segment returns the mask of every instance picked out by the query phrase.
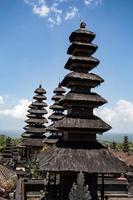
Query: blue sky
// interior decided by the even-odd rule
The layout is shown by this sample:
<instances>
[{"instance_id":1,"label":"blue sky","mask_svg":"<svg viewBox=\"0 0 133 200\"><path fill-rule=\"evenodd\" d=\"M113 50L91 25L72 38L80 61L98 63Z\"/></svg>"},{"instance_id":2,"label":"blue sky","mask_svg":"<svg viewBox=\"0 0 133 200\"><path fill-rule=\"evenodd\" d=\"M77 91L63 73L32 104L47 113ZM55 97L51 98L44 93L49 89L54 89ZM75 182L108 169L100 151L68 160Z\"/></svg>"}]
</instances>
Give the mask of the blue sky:
<instances>
[{"instance_id":1,"label":"blue sky","mask_svg":"<svg viewBox=\"0 0 133 200\"><path fill-rule=\"evenodd\" d=\"M96 91L109 101L109 102L96 113L113 126L112 132L133 132L133 94L132 90L133 84L133 36L133 0L127 0L55 0L0 0L0 75L0 129L7 129L18 130L22 129L26 107L32 98L34 89L41 83L47 91L48 103L51 103L52 92L60 80L69 72L63 68L68 58L66 52L69 45L69 36L71 32L79 27L80 19L84 20L88 28L96 33L96 37L95 42L99 47L94 56L100 59L100 65L93 72L98 74L106 80Z\"/></svg>"}]
</instances>

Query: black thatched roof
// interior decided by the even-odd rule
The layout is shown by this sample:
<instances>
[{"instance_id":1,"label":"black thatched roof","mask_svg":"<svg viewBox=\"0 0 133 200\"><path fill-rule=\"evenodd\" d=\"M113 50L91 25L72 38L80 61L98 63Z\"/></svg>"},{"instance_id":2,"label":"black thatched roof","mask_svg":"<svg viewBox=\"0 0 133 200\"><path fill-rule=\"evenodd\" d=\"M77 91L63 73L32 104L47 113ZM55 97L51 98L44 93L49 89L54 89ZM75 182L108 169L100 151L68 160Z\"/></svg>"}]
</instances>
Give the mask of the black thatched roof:
<instances>
[{"instance_id":1,"label":"black thatched roof","mask_svg":"<svg viewBox=\"0 0 133 200\"><path fill-rule=\"evenodd\" d=\"M46 90L44 88L43 89L41 85L39 85L39 89L38 87L34 92L38 94L46 94Z\"/></svg>"},{"instance_id":2,"label":"black thatched roof","mask_svg":"<svg viewBox=\"0 0 133 200\"><path fill-rule=\"evenodd\" d=\"M25 133L22 133L22 137L25 138L27 138L33 135L27 132L23 132Z\"/></svg>"},{"instance_id":3,"label":"black thatched roof","mask_svg":"<svg viewBox=\"0 0 133 200\"><path fill-rule=\"evenodd\" d=\"M51 133L55 132L58 132L59 130L58 129L54 127L54 123L50 125L46 128L46 132L53 132Z\"/></svg>"},{"instance_id":4,"label":"black thatched roof","mask_svg":"<svg viewBox=\"0 0 133 200\"><path fill-rule=\"evenodd\" d=\"M28 112L32 114L47 114L47 110L45 109L40 109L42 110L36 109L29 109Z\"/></svg>"},{"instance_id":5,"label":"black thatched roof","mask_svg":"<svg viewBox=\"0 0 133 200\"><path fill-rule=\"evenodd\" d=\"M87 93L89 94L85 93L87 94L72 92L71 91L67 93L59 102L59 104L65 106L65 107L69 107L69 106L74 104L76 107L76 105L80 106L80 104L82 105L83 103L85 107L97 107L102 105L106 103L107 103L107 101L99 95L95 93Z\"/></svg>"},{"instance_id":6,"label":"black thatched roof","mask_svg":"<svg viewBox=\"0 0 133 200\"><path fill-rule=\"evenodd\" d=\"M39 123L38 124L48 123L48 122L46 118L31 118L26 120L25 121L25 122L30 123L37 123L35 124Z\"/></svg>"},{"instance_id":7,"label":"black thatched roof","mask_svg":"<svg viewBox=\"0 0 133 200\"><path fill-rule=\"evenodd\" d=\"M79 28L81 29L78 29L71 33L70 37L69 38L70 42L78 41L82 41L87 43L92 41L95 37L95 33L92 32L84 28Z\"/></svg>"},{"instance_id":8,"label":"black thatched roof","mask_svg":"<svg viewBox=\"0 0 133 200\"><path fill-rule=\"evenodd\" d=\"M33 98L36 100L40 100L38 101L42 100L46 100L46 97L41 95L37 95L39 94L35 95Z\"/></svg>"},{"instance_id":9,"label":"black thatched roof","mask_svg":"<svg viewBox=\"0 0 133 200\"><path fill-rule=\"evenodd\" d=\"M82 133L82 131L86 130L90 131L92 130L97 133L101 133L109 130L112 128L109 125L99 118L95 116L93 116L93 118L84 119L80 118L74 118L65 116L64 118L60 120L55 123L55 127L60 130L69 130L69 131L73 129L76 130L81 131L81 135ZM89 132L88 133L89 135Z\"/></svg>"},{"instance_id":10,"label":"black thatched roof","mask_svg":"<svg viewBox=\"0 0 133 200\"><path fill-rule=\"evenodd\" d=\"M74 70L78 68L86 68L88 71L92 69L98 65L99 64L99 60L91 56L89 57L85 56L87 57L79 56L73 56L69 57L69 58L66 64L65 63L65 68L70 70Z\"/></svg>"},{"instance_id":11,"label":"black thatched roof","mask_svg":"<svg viewBox=\"0 0 133 200\"><path fill-rule=\"evenodd\" d=\"M33 107L34 106L38 106L36 107L40 106L47 107L47 104L45 102L41 102L35 101L36 102L32 102Z\"/></svg>"},{"instance_id":12,"label":"black thatched roof","mask_svg":"<svg viewBox=\"0 0 133 200\"><path fill-rule=\"evenodd\" d=\"M101 145L97 143L95 145L95 149L94 146L94 141L92 145L92 150L88 143L88 147L89 148L85 148L85 146L81 147L77 145L77 148L72 148L72 146L67 145L63 147L59 147L58 142L57 142L56 146L48 150L45 154L45 156L40 156L39 159L39 167L41 171L63 172L79 172L81 171L89 173L121 173L126 171L127 167L127 165L123 162L118 159L111 153ZM87 147L87 143L86 146Z\"/></svg>"},{"instance_id":13,"label":"black thatched roof","mask_svg":"<svg viewBox=\"0 0 133 200\"><path fill-rule=\"evenodd\" d=\"M64 116L64 114L62 113L58 113L60 114L56 113L58 114L54 113L52 114L48 117L48 119L55 120L59 120L63 118Z\"/></svg>"},{"instance_id":14,"label":"black thatched roof","mask_svg":"<svg viewBox=\"0 0 133 200\"><path fill-rule=\"evenodd\" d=\"M56 104L51 105L49 108L53 110L60 110L64 111L65 110L64 107L55 103Z\"/></svg>"},{"instance_id":15,"label":"black thatched roof","mask_svg":"<svg viewBox=\"0 0 133 200\"><path fill-rule=\"evenodd\" d=\"M28 146L39 147L43 147L43 138L33 138L35 139L31 138L27 138L23 140L21 144L23 146Z\"/></svg>"},{"instance_id":16,"label":"black thatched roof","mask_svg":"<svg viewBox=\"0 0 133 200\"><path fill-rule=\"evenodd\" d=\"M52 100L57 101L62 98L63 95L61 94L55 94L52 98Z\"/></svg>"},{"instance_id":17,"label":"black thatched roof","mask_svg":"<svg viewBox=\"0 0 133 200\"><path fill-rule=\"evenodd\" d=\"M82 55L80 54L86 55L90 55L94 53L98 47L98 46L91 43L76 42L73 42L69 47L67 52L68 54L77 55Z\"/></svg>"},{"instance_id":18,"label":"black thatched roof","mask_svg":"<svg viewBox=\"0 0 133 200\"><path fill-rule=\"evenodd\" d=\"M97 86L104 81L101 77L95 74L91 73L86 73L72 72L66 75L61 83L61 85L66 87L70 88L74 85L83 85L81 86L87 85L87 86L92 88Z\"/></svg>"},{"instance_id":19,"label":"black thatched roof","mask_svg":"<svg viewBox=\"0 0 133 200\"><path fill-rule=\"evenodd\" d=\"M13 171L2 165L0 165L0 180L4 180L2 181L5 182L9 180L12 180L13 175L15 178L16 174L14 171Z\"/></svg>"},{"instance_id":20,"label":"black thatched roof","mask_svg":"<svg viewBox=\"0 0 133 200\"><path fill-rule=\"evenodd\" d=\"M57 93L61 94L65 93L65 90L62 86L61 88L60 82L58 87L54 89L53 93L56 93L59 94Z\"/></svg>"},{"instance_id":21,"label":"black thatched roof","mask_svg":"<svg viewBox=\"0 0 133 200\"><path fill-rule=\"evenodd\" d=\"M24 129L29 131L27 132L30 133L39 133L37 134L41 133L45 133L45 126L39 128L39 127L25 126Z\"/></svg>"}]
</instances>

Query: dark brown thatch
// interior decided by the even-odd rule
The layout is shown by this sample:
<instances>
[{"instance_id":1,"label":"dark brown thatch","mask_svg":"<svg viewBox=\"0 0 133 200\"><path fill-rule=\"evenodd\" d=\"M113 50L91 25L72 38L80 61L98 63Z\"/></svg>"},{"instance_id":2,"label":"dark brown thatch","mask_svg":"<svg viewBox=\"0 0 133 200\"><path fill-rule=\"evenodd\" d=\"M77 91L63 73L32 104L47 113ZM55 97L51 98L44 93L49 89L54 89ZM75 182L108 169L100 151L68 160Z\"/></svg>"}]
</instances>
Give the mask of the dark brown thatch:
<instances>
[{"instance_id":1,"label":"dark brown thatch","mask_svg":"<svg viewBox=\"0 0 133 200\"><path fill-rule=\"evenodd\" d=\"M48 119L55 120L59 120L63 118L64 116L64 114L62 113L57 113L59 114L54 113L48 117Z\"/></svg>"},{"instance_id":2,"label":"dark brown thatch","mask_svg":"<svg viewBox=\"0 0 133 200\"><path fill-rule=\"evenodd\" d=\"M38 94L33 97L35 100L46 100L46 97L41 95L38 95Z\"/></svg>"},{"instance_id":3,"label":"dark brown thatch","mask_svg":"<svg viewBox=\"0 0 133 200\"><path fill-rule=\"evenodd\" d=\"M32 114L47 114L47 110L45 109L40 109L42 110L36 109L29 109L28 112Z\"/></svg>"},{"instance_id":4,"label":"dark brown thatch","mask_svg":"<svg viewBox=\"0 0 133 200\"><path fill-rule=\"evenodd\" d=\"M67 53L69 54L76 55L80 54L79 55L82 53L83 54L87 54L85 55L89 54L89 55L95 52L98 47L99 46L90 43L78 42L73 42L69 47Z\"/></svg>"},{"instance_id":5,"label":"dark brown thatch","mask_svg":"<svg viewBox=\"0 0 133 200\"><path fill-rule=\"evenodd\" d=\"M64 148L54 147L50 149L49 149L45 155L45 157L41 156L39 160L39 167L41 171L45 171L60 172L79 172L81 171L89 173L120 173L125 172L127 167L126 164L118 159L111 153L106 149L105 148L97 149L85 149L81 148L77 149L75 148Z\"/></svg>"},{"instance_id":6,"label":"dark brown thatch","mask_svg":"<svg viewBox=\"0 0 133 200\"><path fill-rule=\"evenodd\" d=\"M92 41L95 37L95 33L92 32L83 28L79 28L81 29L78 29L71 33L70 37L69 38L70 42L78 41L82 40L82 41L87 43Z\"/></svg>"},{"instance_id":7,"label":"dark brown thatch","mask_svg":"<svg viewBox=\"0 0 133 200\"><path fill-rule=\"evenodd\" d=\"M25 122L30 123L37 123L35 124L39 123L38 124L48 123L48 122L46 118L31 118L26 120L25 121Z\"/></svg>"},{"instance_id":8,"label":"dark brown thatch","mask_svg":"<svg viewBox=\"0 0 133 200\"><path fill-rule=\"evenodd\" d=\"M6 184L7 181L12 180L13 180L13 177L16 177L16 173L13 171L2 165L0 165L0 180L2 184L2 180L3 182L3 186L5 181ZM1 188L1 185L0 186Z\"/></svg>"},{"instance_id":9,"label":"dark brown thatch","mask_svg":"<svg viewBox=\"0 0 133 200\"><path fill-rule=\"evenodd\" d=\"M68 93L63 97L62 98L59 102L60 105L66 106L74 104L75 106L77 105L79 106L80 104L85 106L86 107L97 107L102 105L106 103L107 103L107 101L99 95L95 93L87 93L89 94L85 93L87 94L72 92L71 91Z\"/></svg>"},{"instance_id":10,"label":"dark brown thatch","mask_svg":"<svg viewBox=\"0 0 133 200\"><path fill-rule=\"evenodd\" d=\"M53 93L56 93L59 94L57 93L61 94L65 93L65 89L64 88L60 86L60 82L58 87L54 89Z\"/></svg>"},{"instance_id":11,"label":"dark brown thatch","mask_svg":"<svg viewBox=\"0 0 133 200\"><path fill-rule=\"evenodd\" d=\"M75 68L80 68L78 67L87 68L89 70L93 69L95 67L99 64L99 60L91 56L90 57L76 56L73 56L69 57L69 58L66 64L65 63L65 68L71 70L73 70Z\"/></svg>"},{"instance_id":12,"label":"dark brown thatch","mask_svg":"<svg viewBox=\"0 0 133 200\"><path fill-rule=\"evenodd\" d=\"M49 108L53 110L65 110L62 106L55 103L56 104L51 105Z\"/></svg>"},{"instance_id":13,"label":"dark brown thatch","mask_svg":"<svg viewBox=\"0 0 133 200\"><path fill-rule=\"evenodd\" d=\"M84 73L72 72L66 75L61 83L61 85L69 88L70 86L70 89L72 85L84 85L84 84L91 87L95 87L104 81L101 77L95 74L91 73Z\"/></svg>"},{"instance_id":14,"label":"dark brown thatch","mask_svg":"<svg viewBox=\"0 0 133 200\"><path fill-rule=\"evenodd\" d=\"M56 144L59 139L46 138L46 141L45 139L44 143L52 145L52 144Z\"/></svg>"},{"instance_id":15,"label":"dark brown thatch","mask_svg":"<svg viewBox=\"0 0 133 200\"><path fill-rule=\"evenodd\" d=\"M54 126L58 129L61 130L69 130L69 131L73 129L76 130L81 131L81 135L82 133L82 131L86 130L90 131L92 130L97 133L101 133L111 129L111 127L109 125L99 118L95 116L93 117L95 118L92 118L84 119L80 118L64 117L64 118L56 122Z\"/></svg>"},{"instance_id":16,"label":"dark brown thatch","mask_svg":"<svg viewBox=\"0 0 133 200\"><path fill-rule=\"evenodd\" d=\"M60 94L55 94L52 98L52 100L57 101L62 98L62 94L58 95Z\"/></svg>"},{"instance_id":17,"label":"dark brown thatch","mask_svg":"<svg viewBox=\"0 0 133 200\"><path fill-rule=\"evenodd\" d=\"M23 128L26 130L28 130L28 133L39 133L37 134L41 133L45 133L45 127L41 127L41 128L38 127L26 126Z\"/></svg>"},{"instance_id":18,"label":"dark brown thatch","mask_svg":"<svg viewBox=\"0 0 133 200\"><path fill-rule=\"evenodd\" d=\"M31 138L27 138L23 140L21 144L22 146L26 146L39 147L43 147L43 138L33 138L35 139Z\"/></svg>"},{"instance_id":19,"label":"dark brown thatch","mask_svg":"<svg viewBox=\"0 0 133 200\"><path fill-rule=\"evenodd\" d=\"M40 84L39 88L37 88L34 92L38 94L46 94L46 90L43 88L42 87Z\"/></svg>"},{"instance_id":20,"label":"dark brown thatch","mask_svg":"<svg viewBox=\"0 0 133 200\"><path fill-rule=\"evenodd\" d=\"M32 136L33 135L27 132L23 132L25 133L22 133L22 137L25 138Z\"/></svg>"},{"instance_id":21,"label":"dark brown thatch","mask_svg":"<svg viewBox=\"0 0 133 200\"><path fill-rule=\"evenodd\" d=\"M34 106L38 106L36 107L40 106L43 107L47 107L47 104L45 102L41 102L35 101L36 102L32 102L33 107Z\"/></svg>"},{"instance_id":22,"label":"dark brown thatch","mask_svg":"<svg viewBox=\"0 0 133 200\"><path fill-rule=\"evenodd\" d=\"M58 132L59 130L53 126L55 125L53 124L49 125L46 129L46 132Z\"/></svg>"}]
</instances>

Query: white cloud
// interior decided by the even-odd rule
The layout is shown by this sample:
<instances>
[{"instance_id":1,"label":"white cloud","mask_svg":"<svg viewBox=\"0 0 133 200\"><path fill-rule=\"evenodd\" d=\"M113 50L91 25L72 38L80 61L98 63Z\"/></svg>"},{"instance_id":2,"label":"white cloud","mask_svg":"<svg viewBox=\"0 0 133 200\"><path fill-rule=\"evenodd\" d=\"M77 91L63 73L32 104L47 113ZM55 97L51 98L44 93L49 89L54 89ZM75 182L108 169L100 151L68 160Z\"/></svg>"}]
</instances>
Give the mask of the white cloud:
<instances>
[{"instance_id":1,"label":"white cloud","mask_svg":"<svg viewBox=\"0 0 133 200\"><path fill-rule=\"evenodd\" d=\"M84 0L85 5L90 6L95 6L101 3L103 1L101 0Z\"/></svg>"},{"instance_id":2,"label":"white cloud","mask_svg":"<svg viewBox=\"0 0 133 200\"><path fill-rule=\"evenodd\" d=\"M28 107L31 102L29 100L25 99L20 99L18 102L18 104L14 106L14 107L10 109L6 109L0 110L0 115L8 116L13 118L20 119L25 119L27 110Z\"/></svg>"},{"instance_id":3,"label":"white cloud","mask_svg":"<svg viewBox=\"0 0 133 200\"><path fill-rule=\"evenodd\" d=\"M43 6L43 4L39 6L35 5L33 7L33 13L37 14L41 17L46 17L50 11L49 7L48 7L44 4Z\"/></svg>"},{"instance_id":4,"label":"white cloud","mask_svg":"<svg viewBox=\"0 0 133 200\"><path fill-rule=\"evenodd\" d=\"M76 13L77 15L78 9L75 7L71 7L73 8L69 8L71 9L67 12L65 17L63 18L66 20L73 19L71 18L75 17Z\"/></svg>"},{"instance_id":5,"label":"white cloud","mask_svg":"<svg viewBox=\"0 0 133 200\"><path fill-rule=\"evenodd\" d=\"M49 22L51 26L62 24L60 23L64 21L62 20L68 20L73 19L76 15L78 11L79 9L80 11L79 3L78 1L70 0L55 0L51 1L45 0L24 0L24 2L32 7L32 12L43 18L48 22ZM80 0L81 4L88 7L88 8L92 6L94 7L103 1L101 0Z\"/></svg>"},{"instance_id":6,"label":"white cloud","mask_svg":"<svg viewBox=\"0 0 133 200\"><path fill-rule=\"evenodd\" d=\"M48 19L49 22L53 25L59 25L62 21L62 15L63 11L62 10L58 8L58 3L53 3L51 7L50 8L51 13L49 18Z\"/></svg>"},{"instance_id":7,"label":"white cloud","mask_svg":"<svg viewBox=\"0 0 133 200\"><path fill-rule=\"evenodd\" d=\"M127 132L133 133L133 102L132 102L125 100L119 100L114 107L111 108L105 107L104 108L99 110L99 109L95 111L95 113L112 126L112 132L114 132L129 133Z\"/></svg>"},{"instance_id":8,"label":"white cloud","mask_svg":"<svg viewBox=\"0 0 133 200\"><path fill-rule=\"evenodd\" d=\"M4 99L1 95L0 97L0 104L3 104L4 103Z\"/></svg>"}]
</instances>

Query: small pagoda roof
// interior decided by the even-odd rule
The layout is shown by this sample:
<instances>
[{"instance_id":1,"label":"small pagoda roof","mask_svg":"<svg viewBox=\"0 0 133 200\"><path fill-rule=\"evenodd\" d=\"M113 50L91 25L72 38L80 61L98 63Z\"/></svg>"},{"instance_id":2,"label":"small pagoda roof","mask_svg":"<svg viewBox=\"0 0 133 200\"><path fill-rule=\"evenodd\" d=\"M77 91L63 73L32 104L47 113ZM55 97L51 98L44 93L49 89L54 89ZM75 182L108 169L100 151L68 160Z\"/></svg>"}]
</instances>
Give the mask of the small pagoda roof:
<instances>
[{"instance_id":1,"label":"small pagoda roof","mask_svg":"<svg viewBox=\"0 0 133 200\"><path fill-rule=\"evenodd\" d=\"M77 144L76 145L79 148L75 148L75 143L70 145L66 142L66 144L59 140L60 141L56 143L56 146L54 146L48 150L45 154L45 156L40 156L39 159L39 167L41 171L63 172L81 172L79 171L90 173L119 173L126 172L127 170L127 165L123 162L118 159L111 153L100 144L97 142L90 144L92 143L87 143L81 146Z\"/></svg>"},{"instance_id":2,"label":"small pagoda roof","mask_svg":"<svg viewBox=\"0 0 133 200\"><path fill-rule=\"evenodd\" d=\"M57 101L63 97L63 95L61 94L55 94L52 98L52 100Z\"/></svg>"},{"instance_id":3,"label":"small pagoda roof","mask_svg":"<svg viewBox=\"0 0 133 200\"><path fill-rule=\"evenodd\" d=\"M90 70L97 66L98 65L100 61L97 59L91 56L87 57L88 56L84 57L86 56L70 56L66 64L65 63L65 68L71 70L77 69L80 68L84 68Z\"/></svg>"},{"instance_id":4,"label":"small pagoda roof","mask_svg":"<svg viewBox=\"0 0 133 200\"><path fill-rule=\"evenodd\" d=\"M107 103L107 101L99 95L95 93L88 93L88 94L72 92L71 91L65 95L59 102L59 104L64 106L65 108L65 106L68 107L73 104L76 105L84 104L84 106L89 107L97 107L102 105L106 103Z\"/></svg>"},{"instance_id":5,"label":"small pagoda roof","mask_svg":"<svg viewBox=\"0 0 133 200\"><path fill-rule=\"evenodd\" d=\"M54 113L48 117L48 119L55 120L59 120L63 118L64 116L64 114L62 113Z\"/></svg>"},{"instance_id":6,"label":"small pagoda roof","mask_svg":"<svg viewBox=\"0 0 133 200\"><path fill-rule=\"evenodd\" d=\"M35 139L31 138L27 138L23 140L21 144L24 146L28 146L41 147L44 145L43 142L43 138L33 138Z\"/></svg>"},{"instance_id":7,"label":"small pagoda roof","mask_svg":"<svg viewBox=\"0 0 133 200\"><path fill-rule=\"evenodd\" d=\"M54 138L46 138L44 141L44 143L48 144L52 144L50 145L57 143L57 141L60 139Z\"/></svg>"},{"instance_id":8,"label":"small pagoda roof","mask_svg":"<svg viewBox=\"0 0 133 200\"><path fill-rule=\"evenodd\" d=\"M47 110L43 108L44 109L29 109L28 112L32 114L47 114Z\"/></svg>"},{"instance_id":9,"label":"small pagoda roof","mask_svg":"<svg viewBox=\"0 0 133 200\"><path fill-rule=\"evenodd\" d=\"M61 88L60 82L58 87L54 89L53 93L58 93L62 94L65 93L65 90L62 86Z\"/></svg>"},{"instance_id":10,"label":"small pagoda roof","mask_svg":"<svg viewBox=\"0 0 133 200\"><path fill-rule=\"evenodd\" d=\"M34 114L28 113L30 114L25 115L29 118L34 118L35 117L36 119L36 115Z\"/></svg>"},{"instance_id":11,"label":"small pagoda roof","mask_svg":"<svg viewBox=\"0 0 133 200\"><path fill-rule=\"evenodd\" d=\"M83 21L82 23L81 21L80 28L71 33L70 37L69 38L70 42L78 41L91 42L95 37L95 33L93 33L93 32L88 30L84 27L86 27L86 25Z\"/></svg>"},{"instance_id":12,"label":"small pagoda roof","mask_svg":"<svg viewBox=\"0 0 133 200\"><path fill-rule=\"evenodd\" d=\"M72 85L80 84L84 85L82 84L87 84L88 88L89 86L91 87L95 87L101 83L105 81L99 76L95 74L91 73L85 73L79 72L81 73L77 72L72 72L66 75L61 83L61 85L66 87L71 88Z\"/></svg>"},{"instance_id":13,"label":"small pagoda roof","mask_svg":"<svg viewBox=\"0 0 133 200\"><path fill-rule=\"evenodd\" d=\"M55 103L56 104L51 105L49 108L53 110L66 110L62 107L64 106L59 105Z\"/></svg>"},{"instance_id":14,"label":"small pagoda roof","mask_svg":"<svg viewBox=\"0 0 133 200\"><path fill-rule=\"evenodd\" d=\"M42 100L46 100L47 99L46 96L42 95L38 95L38 94L34 96L33 99L41 101Z\"/></svg>"},{"instance_id":15,"label":"small pagoda roof","mask_svg":"<svg viewBox=\"0 0 133 200\"><path fill-rule=\"evenodd\" d=\"M48 123L47 119L45 118L31 118L24 121L28 123L32 123L39 124Z\"/></svg>"},{"instance_id":16,"label":"small pagoda roof","mask_svg":"<svg viewBox=\"0 0 133 200\"><path fill-rule=\"evenodd\" d=\"M81 135L82 135L82 131L93 131L95 135L96 133L100 134L111 129L111 126L110 126L102 120L99 118L95 116L94 115L92 119L90 118L86 119L78 118L67 117L65 116L64 118L60 120L55 123L55 127L60 130L67 130L71 131L69 130L81 131Z\"/></svg>"},{"instance_id":17,"label":"small pagoda roof","mask_svg":"<svg viewBox=\"0 0 133 200\"><path fill-rule=\"evenodd\" d=\"M38 107L38 106L47 107L47 104L44 102L40 102L36 101L31 103L33 104L31 105Z\"/></svg>"},{"instance_id":18,"label":"small pagoda roof","mask_svg":"<svg viewBox=\"0 0 133 200\"><path fill-rule=\"evenodd\" d=\"M39 85L39 89L38 87L34 92L38 94L46 94L46 90L44 88L43 89L41 85Z\"/></svg>"},{"instance_id":19,"label":"small pagoda roof","mask_svg":"<svg viewBox=\"0 0 133 200\"><path fill-rule=\"evenodd\" d=\"M45 126L44 126L40 128L38 127L26 126L25 125L24 129L27 130L28 133L34 133L32 134L37 133L39 134L40 133L45 133Z\"/></svg>"},{"instance_id":20,"label":"small pagoda roof","mask_svg":"<svg viewBox=\"0 0 133 200\"><path fill-rule=\"evenodd\" d=\"M4 158L12 158L12 153L9 153L3 152L3 154L2 154Z\"/></svg>"},{"instance_id":21,"label":"small pagoda roof","mask_svg":"<svg viewBox=\"0 0 133 200\"><path fill-rule=\"evenodd\" d=\"M47 127L46 128L46 132L49 132L47 131L52 132L59 132L59 130L53 126L55 125L53 124L52 124Z\"/></svg>"},{"instance_id":22,"label":"small pagoda roof","mask_svg":"<svg viewBox=\"0 0 133 200\"><path fill-rule=\"evenodd\" d=\"M23 134L22 132L22 137L29 137L33 134L27 133L29 132L24 132Z\"/></svg>"},{"instance_id":23,"label":"small pagoda roof","mask_svg":"<svg viewBox=\"0 0 133 200\"><path fill-rule=\"evenodd\" d=\"M92 54L97 50L98 46L90 43L77 42L73 42L68 49L67 54L77 55L83 53L90 55Z\"/></svg>"}]
</instances>

